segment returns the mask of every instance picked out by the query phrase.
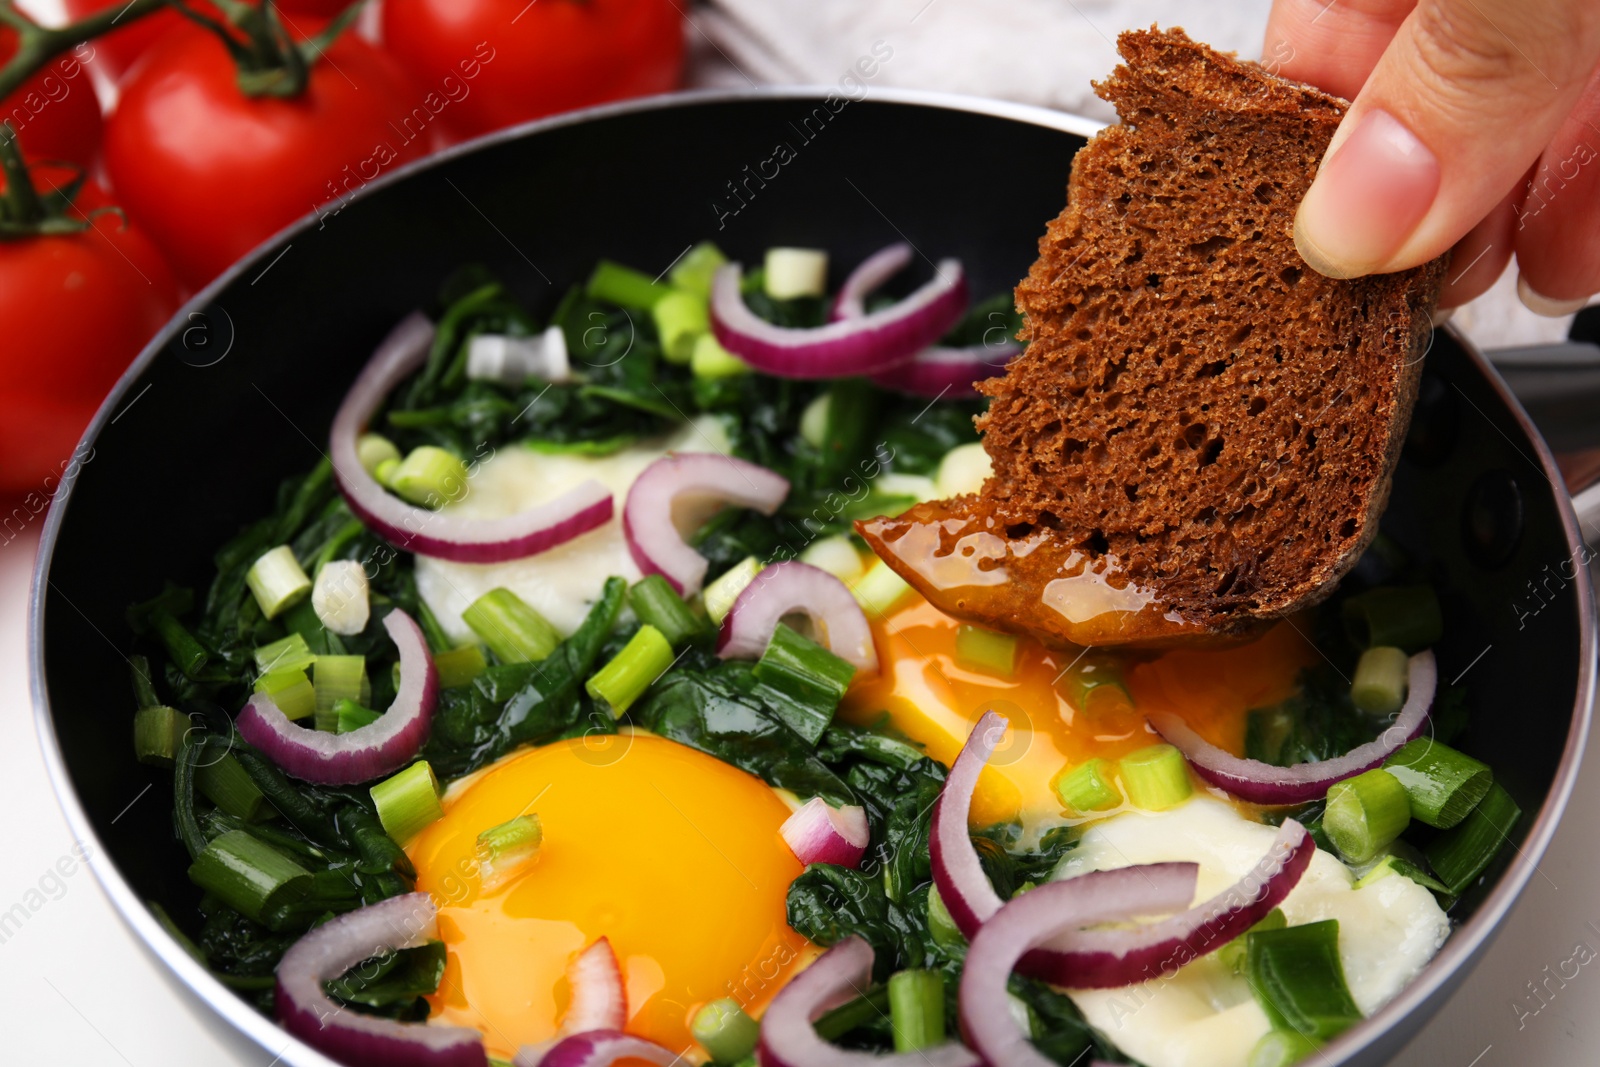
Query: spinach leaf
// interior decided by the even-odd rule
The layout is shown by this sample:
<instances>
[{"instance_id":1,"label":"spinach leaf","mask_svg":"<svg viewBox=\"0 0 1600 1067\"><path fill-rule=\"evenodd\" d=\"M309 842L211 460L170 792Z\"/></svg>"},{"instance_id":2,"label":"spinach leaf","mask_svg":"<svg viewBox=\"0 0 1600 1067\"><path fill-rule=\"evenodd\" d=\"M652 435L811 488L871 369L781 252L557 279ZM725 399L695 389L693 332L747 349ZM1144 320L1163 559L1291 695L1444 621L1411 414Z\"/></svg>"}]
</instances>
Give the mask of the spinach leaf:
<instances>
[{"instance_id":1,"label":"spinach leaf","mask_svg":"<svg viewBox=\"0 0 1600 1067\"><path fill-rule=\"evenodd\" d=\"M441 940L416 947L380 955L358 964L339 978L325 984L325 990L337 1001L366 1011L408 1021L420 1021L428 1016L429 1007L423 996L436 992L446 965L446 946Z\"/></svg>"}]
</instances>

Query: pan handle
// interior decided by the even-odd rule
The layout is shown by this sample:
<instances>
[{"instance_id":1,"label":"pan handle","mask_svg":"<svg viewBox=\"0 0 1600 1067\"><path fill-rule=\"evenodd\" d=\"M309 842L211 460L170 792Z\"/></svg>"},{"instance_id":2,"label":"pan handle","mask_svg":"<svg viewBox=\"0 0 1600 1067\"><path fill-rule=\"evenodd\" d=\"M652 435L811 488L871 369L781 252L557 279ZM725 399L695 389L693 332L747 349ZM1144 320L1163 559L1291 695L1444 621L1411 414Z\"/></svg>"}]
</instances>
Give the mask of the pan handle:
<instances>
[{"instance_id":1,"label":"pan handle","mask_svg":"<svg viewBox=\"0 0 1600 1067\"><path fill-rule=\"evenodd\" d=\"M1550 444L1587 540L1591 530L1600 534L1600 345L1579 341L1497 349L1485 352Z\"/></svg>"}]
</instances>

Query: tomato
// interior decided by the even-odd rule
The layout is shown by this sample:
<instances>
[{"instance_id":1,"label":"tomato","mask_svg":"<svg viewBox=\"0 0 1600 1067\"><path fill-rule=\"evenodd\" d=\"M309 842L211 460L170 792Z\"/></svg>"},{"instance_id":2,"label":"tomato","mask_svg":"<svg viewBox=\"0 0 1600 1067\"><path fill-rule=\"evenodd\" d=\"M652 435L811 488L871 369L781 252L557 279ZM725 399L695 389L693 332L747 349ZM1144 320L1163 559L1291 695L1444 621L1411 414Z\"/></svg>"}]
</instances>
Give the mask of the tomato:
<instances>
[{"instance_id":1,"label":"tomato","mask_svg":"<svg viewBox=\"0 0 1600 1067\"><path fill-rule=\"evenodd\" d=\"M683 65L683 18L671 0L419 0L386 0L380 15L384 45L406 66L421 88L445 101L440 117L454 131L469 136L562 111L631 97L668 91L678 85Z\"/></svg>"},{"instance_id":2,"label":"tomato","mask_svg":"<svg viewBox=\"0 0 1600 1067\"><path fill-rule=\"evenodd\" d=\"M154 44L161 36L175 28L194 25L178 13L167 10L132 21L128 26L90 42L95 56L94 62L101 66L114 78L118 78L131 67L135 59ZM277 7L287 16L285 22L291 24L294 15L311 15L331 17L348 5L351 0L278 0ZM75 21L107 8L125 6L128 0L64 0L65 11ZM218 12L208 4L194 4L195 9L217 17Z\"/></svg>"},{"instance_id":3,"label":"tomato","mask_svg":"<svg viewBox=\"0 0 1600 1067\"><path fill-rule=\"evenodd\" d=\"M6 337L0 358L0 494L30 493L48 497L68 470L76 443L104 397L140 349L173 314L179 303L175 282L153 243L119 215L107 213L94 217L91 228L82 232L0 240L0 322L5 323ZM83 216L109 203L105 190L91 182L79 192L72 215ZM43 194L67 177L58 168L34 167L35 183Z\"/></svg>"},{"instance_id":4,"label":"tomato","mask_svg":"<svg viewBox=\"0 0 1600 1067\"><path fill-rule=\"evenodd\" d=\"M295 98L248 97L237 86L235 64L218 38L198 27L176 30L156 44L121 84L119 102L108 120L104 153L106 171L124 208L154 239L185 284L198 288L286 224L427 151L426 130L413 134L399 124L417 96L390 58L352 33L341 34L322 58L312 64L306 90Z\"/></svg>"},{"instance_id":5,"label":"tomato","mask_svg":"<svg viewBox=\"0 0 1600 1067\"><path fill-rule=\"evenodd\" d=\"M92 161L101 139L102 119L94 88L78 53L68 53L55 59L0 102L0 118L10 122L18 134L23 154L31 160L69 161L87 167ZM17 50L17 31L0 25L0 65L10 59ZM88 56L87 50L80 50L82 58Z\"/></svg>"}]
</instances>

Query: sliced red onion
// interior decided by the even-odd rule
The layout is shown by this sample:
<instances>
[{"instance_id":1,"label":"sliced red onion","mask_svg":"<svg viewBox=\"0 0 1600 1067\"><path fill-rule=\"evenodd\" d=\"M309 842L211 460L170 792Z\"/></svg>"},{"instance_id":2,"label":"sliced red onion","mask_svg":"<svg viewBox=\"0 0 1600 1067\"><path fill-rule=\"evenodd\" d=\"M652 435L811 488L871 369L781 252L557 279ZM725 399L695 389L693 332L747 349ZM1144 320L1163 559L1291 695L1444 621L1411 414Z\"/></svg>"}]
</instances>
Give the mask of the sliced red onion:
<instances>
[{"instance_id":1,"label":"sliced red onion","mask_svg":"<svg viewBox=\"0 0 1600 1067\"><path fill-rule=\"evenodd\" d=\"M862 671L875 672L879 666L870 626L857 600L838 578L810 564L789 559L764 568L739 595L722 622L717 644L717 655L724 659L757 659L764 653L778 624L789 615L805 614L818 642Z\"/></svg>"},{"instance_id":2,"label":"sliced red onion","mask_svg":"<svg viewBox=\"0 0 1600 1067\"><path fill-rule=\"evenodd\" d=\"M645 575L660 574L683 596L700 590L709 563L685 542L684 531L699 527L719 506L730 505L754 509L767 516L774 513L789 493L789 480L761 466L721 454L705 453L673 453L654 462L633 481L624 504L623 529L631 556Z\"/></svg>"},{"instance_id":3,"label":"sliced red onion","mask_svg":"<svg viewBox=\"0 0 1600 1067\"><path fill-rule=\"evenodd\" d=\"M399 652L400 680L395 699L375 722L343 734L304 728L290 721L266 693L254 694L238 716L235 723L242 737L290 775L320 785L348 785L368 781L400 769L414 757L427 738L439 688L437 672L421 629L404 611L396 608L386 616L383 623Z\"/></svg>"},{"instance_id":4,"label":"sliced red onion","mask_svg":"<svg viewBox=\"0 0 1600 1067\"><path fill-rule=\"evenodd\" d=\"M718 341L729 351L768 374L793 378L825 378L870 374L905 361L943 336L960 320L968 304L966 278L958 260L943 260L937 265L934 278L900 302L874 313L813 328L780 327L762 320L745 305L741 292L741 267L737 264L725 264L715 275L710 296L711 328Z\"/></svg>"},{"instance_id":5,"label":"sliced red onion","mask_svg":"<svg viewBox=\"0 0 1600 1067\"><path fill-rule=\"evenodd\" d=\"M626 995L621 970L608 938L602 936L576 957L566 970L571 992L571 1001L560 1028L560 1036L566 1036L596 1030L619 1030L625 1025L627 1012Z\"/></svg>"},{"instance_id":6,"label":"sliced red onion","mask_svg":"<svg viewBox=\"0 0 1600 1067\"><path fill-rule=\"evenodd\" d=\"M1247 931L1280 904L1298 883L1316 850L1316 844L1302 825L1286 819L1264 857L1243 878L1217 896L1170 918L1129 928L1092 930L1074 929L1050 941L1048 948L1030 952L1022 962L1022 969L1032 976L1066 988L1086 989L1122 987L1170 974L1189 962L1218 949ZM1119 870L1148 871L1149 867L1132 867Z\"/></svg>"},{"instance_id":7,"label":"sliced red onion","mask_svg":"<svg viewBox=\"0 0 1600 1067\"><path fill-rule=\"evenodd\" d=\"M983 922L1000 910L1003 903L984 872L970 838L969 823L972 796L984 765L1007 729L1008 720L989 710L978 721L952 766L933 808L929 846L933 879L942 900L959 930L970 940Z\"/></svg>"},{"instance_id":8,"label":"sliced red onion","mask_svg":"<svg viewBox=\"0 0 1600 1067\"><path fill-rule=\"evenodd\" d=\"M1054 1067L1053 1062L1039 1052L1020 1028L1009 1007L1007 981L1023 959L1046 942L1087 925L1133 918L1148 906L1141 896L1150 895L1152 883L1170 899L1181 891L1193 892L1195 867L1187 864L1161 864L1092 873L1064 881L1047 883L1016 896L988 919L970 940L959 987L961 1033L987 1067Z\"/></svg>"},{"instance_id":9,"label":"sliced red onion","mask_svg":"<svg viewBox=\"0 0 1600 1067\"><path fill-rule=\"evenodd\" d=\"M682 1058L678 1054L652 1042L616 1030L599 1029L564 1037L547 1048L540 1046L525 1046L513 1060L513 1067L607 1067L621 1059L648 1061L660 1067L671 1067Z\"/></svg>"},{"instance_id":10,"label":"sliced red onion","mask_svg":"<svg viewBox=\"0 0 1600 1067\"><path fill-rule=\"evenodd\" d=\"M974 383L1001 372L1007 362L1022 350L1020 343L1008 342L998 345L982 344L964 348L932 347L923 350L910 361L872 375L871 380L884 387L923 397L957 399L978 396Z\"/></svg>"},{"instance_id":11,"label":"sliced red onion","mask_svg":"<svg viewBox=\"0 0 1600 1067\"><path fill-rule=\"evenodd\" d=\"M866 991L870 985L874 951L868 943L856 935L840 941L788 982L772 1000L762 1016L757 1058L762 1067L979 1067L979 1056L958 1043L948 1042L911 1052L884 1054L844 1049L827 1042L818 1035L813 1024L822 1013ZM547 1060L544 1067L569 1067L573 1065L550 1065Z\"/></svg>"},{"instance_id":12,"label":"sliced red onion","mask_svg":"<svg viewBox=\"0 0 1600 1067\"><path fill-rule=\"evenodd\" d=\"M814 797L791 815L779 830L788 846L802 864L827 863L853 868L857 867L870 840L869 824L863 807L855 804L833 809L822 797Z\"/></svg>"},{"instance_id":13,"label":"sliced red onion","mask_svg":"<svg viewBox=\"0 0 1600 1067\"><path fill-rule=\"evenodd\" d=\"M835 298L829 318L834 321L863 317L866 313L864 303L867 296L883 286L891 278L910 263L914 248L908 243L902 242L885 247L861 262L846 279Z\"/></svg>"},{"instance_id":14,"label":"sliced red onion","mask_svg":"<svg viewBox=\"0 0 1600 1067\"><path fill-rule=\"evenodd\" d=\"M276 969L275 1007L280 1024L291 1034L329 1056L352 1067L484 1067L487 1061L481 1034L474 1029L401 1022L369 1016L343 1007L327 995L323 986L371 956L417 946L436 939L436 908L428 893L412 893L398 896L343 914L310 931L285 952Z\"/></svg>"},{"instance_id":15,"label":"sliced red onion","mask_svg":"<svg viewBox=\"0 0 1600 1067\"><path fill-rule=\"evenodd\" d=\"M420 313L413 313L398 324L376 351L347 394L333 422L330 437L330 457L336 481L356 517L398 548L422 555L461 562L488 563L526 557L556 546L609 521L614 511L611 493L595 479L586 481L554 499L515 515L496 519L472 519L416 507L387 492L358 461L357 440L388 395L403 380L426 361L435 327Z\"/></svg>"},{"instance_id":16,"label":"sliced red onion","mask_svg":"<svg viewBox=\"0 0 1600 1067\"><path fill-rule=\"evenodd\" d=\"M1432 651L1424 651L1409 658L1408 695L1394 722L1378 738L1333 759L1281 767L1233 755L1205 741L1178 716L1169 712L1154 712L1147 716L1152 727L1167 741L1179 749L1203 779L1244 800L1267 805L1297 804L1324 797L1331 785L1382 764L1393 753L1425 730L1436 689L1437 669Z\"/></svg>"}]
</instances>

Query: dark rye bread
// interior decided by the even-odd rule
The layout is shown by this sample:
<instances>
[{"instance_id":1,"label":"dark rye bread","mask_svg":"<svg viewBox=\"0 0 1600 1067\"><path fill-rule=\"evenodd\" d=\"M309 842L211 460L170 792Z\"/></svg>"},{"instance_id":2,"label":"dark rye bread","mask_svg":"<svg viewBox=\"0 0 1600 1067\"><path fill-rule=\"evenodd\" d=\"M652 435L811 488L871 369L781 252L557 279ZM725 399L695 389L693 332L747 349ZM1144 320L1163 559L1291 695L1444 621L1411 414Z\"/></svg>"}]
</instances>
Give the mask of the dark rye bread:
<instances>
[{"instance_id":1,"label":"dark rye bread","mask_svg":"<svg viewBox=\"0 0 1600 1067\"><path fill-rule=\"evenodd\" d=\"M1317 603L1355 562L1376 531L1412 409L1445 262L1439 260L1408 272L1344 281L1328 279L1305 266L1292 241L1293 215L1346 108L1345 102L1194 42L1180 30L1123 32L1118 47L1126 63L1096 88L1124 120L1098 134L1074 159L1066 207L1041 238L1038 259L1015 293L1028 346L1003 375L981 385L992 405L978 423L995 470L982 495L997 515L1024 529L1044 526L1093 556L1112 556L1126 574L1192 622L1225 632Z\"/></svg>"}]
</instances>

